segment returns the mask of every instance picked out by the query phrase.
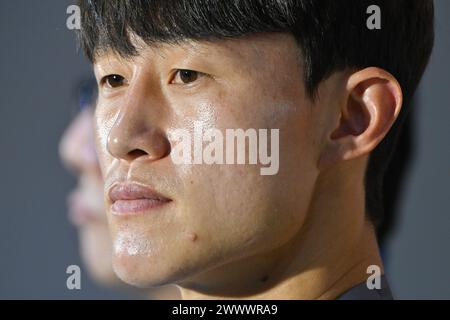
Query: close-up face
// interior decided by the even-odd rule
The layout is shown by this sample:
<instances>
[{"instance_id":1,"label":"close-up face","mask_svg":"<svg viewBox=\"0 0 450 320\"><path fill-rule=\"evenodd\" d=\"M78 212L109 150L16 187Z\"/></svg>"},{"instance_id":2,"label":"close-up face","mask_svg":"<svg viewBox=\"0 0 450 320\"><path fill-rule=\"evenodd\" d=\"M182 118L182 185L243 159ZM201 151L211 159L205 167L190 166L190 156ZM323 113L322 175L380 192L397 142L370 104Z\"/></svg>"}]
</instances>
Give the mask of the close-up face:
<instances>
[{"instance_id":1,"label":"close-up face","mask_svg":"<svg viewBox=\"0 0 450 320\"><path fill-rule=\"evenodd\" d=\"M94 65L100 91L96 114L97 146L105 182L105 197L113 244L113 264L118 275L126 282L140 286L149 286L182 281L218 266L277 248L293 237L301 228L317 174L318 138L322 133L318 114L304 90L299 49L293 37L282 34L267 34L239 39L208 42L188 42L176 45L142 46L138 56L127 59L106 52L97 56ZM279 129L279 163L276 171L268 175L261 174L262 164L234 164L202 161L181 163L174 160L174 150L178 150L176 130L187 130L193 138L200 125L205 133L208 129L217 129L225 135L226 129L267 129L270 143L270 129ZM271 143L259 148L258 152L271 152ZM192 153L201 143L196 145L192 142ZM209 139L205 139L202 145L206 148ZM231 142L224 138L224 145Z\"/></svg>"},{"instance_id":2,"label":"close-up face","mask_svg":"<svg viewBox=\"0 0 450 320\"><path fill-rule=\"evenodd\" d=\"M449 135L450 99L450 63L450 0L236 0L85 0L27 1L27 11L22 1L0 0L0 21L9 27L0 29L2 70L9 76L0 77L2 121L0 143L4 156L0 195L4 218L0 224L0 299L138 300L174 300L168 303L152 303L151 314L196 315L202 318L209 312L207 300L222 301L233 309L250 301L276 301L250 311L277 314L277 300L363 300L430 299L450 297L448 246L448 177L449 149L443 139ZM199 301L194 307L175 300ZM39 75L39 80L30 82L30 75Z\"/></svg>"}]
</instances>

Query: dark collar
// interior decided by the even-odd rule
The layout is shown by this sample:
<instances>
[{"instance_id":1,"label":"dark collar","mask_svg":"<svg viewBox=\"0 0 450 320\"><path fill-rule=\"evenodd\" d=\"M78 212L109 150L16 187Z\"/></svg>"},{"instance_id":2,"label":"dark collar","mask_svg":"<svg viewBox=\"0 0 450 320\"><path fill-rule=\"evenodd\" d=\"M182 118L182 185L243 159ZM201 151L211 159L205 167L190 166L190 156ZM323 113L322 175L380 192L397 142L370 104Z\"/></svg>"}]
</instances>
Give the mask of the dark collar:
<instances>
[{"instance_id":1,"label":"dark collar","mask_svg":"<svg viewBox=\"0 0 450 320\"><path fill-rule=\"evenodd\" d=\"M381 289L368 289L366 282L359 284L345 292L336 299L339 300L393 300L392 292L391 291L387 280L385 276L383 275L380 280L381 284Z\"/></svg>"}]
</instances>

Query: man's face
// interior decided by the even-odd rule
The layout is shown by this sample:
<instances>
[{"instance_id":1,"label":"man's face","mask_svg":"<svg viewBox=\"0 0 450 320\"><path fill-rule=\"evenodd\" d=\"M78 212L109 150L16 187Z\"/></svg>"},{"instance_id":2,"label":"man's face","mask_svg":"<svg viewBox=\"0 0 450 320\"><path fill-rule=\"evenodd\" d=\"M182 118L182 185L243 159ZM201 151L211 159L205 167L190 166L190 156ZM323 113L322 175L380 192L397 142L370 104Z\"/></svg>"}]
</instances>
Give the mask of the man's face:
<instances>
[{"instance_id":1,"label":"man's face","mask_svg":"<svg viewBox=\"0 0 450 320\"><path fill-rule=\"evenodd\" d=\"M298 233L303 223L318 172L316 166L318 155L319 116L305 94L298 46L290 35L272 34L210 42L190 42L174 45L165 44L153 47L143 46L138 56L125 60L111 54L100 55L95 62L95 73L101 85L96 113L96 128L97 146L105 182L105 199L114 248L113 257L115 270L124 281L140 286L150 286L181 281L230 262L269 252L285 243ZM268 138L270 142L270 129L279 129L279 171L273 175L261 175L261 164L207 164L175 163L172 156L176 145L174 134L179 129L188 130L194 137L195 126L200 124L205 130L214 128L222 132L224 137L227 129L269 129ZM165 201L149 199L149 195L126 187L117 195L110 197L111 188L128 184L144 186L164 197ZM110 75L118 75L103 81L99 80ZM176 72L180 69L199 72Z\"/></svg>"}]
</instances>

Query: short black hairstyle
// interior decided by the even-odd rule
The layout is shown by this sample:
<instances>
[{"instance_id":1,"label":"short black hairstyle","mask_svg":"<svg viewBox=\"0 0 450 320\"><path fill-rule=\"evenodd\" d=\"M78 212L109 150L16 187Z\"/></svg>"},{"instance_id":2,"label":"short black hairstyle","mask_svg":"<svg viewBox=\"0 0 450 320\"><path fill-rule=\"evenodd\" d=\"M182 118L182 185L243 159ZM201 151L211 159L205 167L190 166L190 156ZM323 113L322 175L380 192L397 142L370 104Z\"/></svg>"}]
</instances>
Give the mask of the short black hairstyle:
<instances>
[{"instance_id":1,"label":"short black hairstyle","mask_svg":"<svg viewBox=\"0 0 450 320\"><path fill-rule=\"evenodd\" d=\"M101 50L109 49L125 57L133 56L138 52L130 40L130 33L137 35L150 45L157 43L176 43L187 39L196 40L210 40L239 37L250 34L268 32L282 32L292 34L298 43L303 59L305 89L313 100L320 83L335 72L347 69L362 69L368 67L379 67L393 74L401 85L404 95L404 107L395 124L381 144L371 153L365 177L366 209L370 220L377 226L383 215L383 178L404 119L409 110L408 106L426 67L432 50L434 39L434 0L157 0L80 0L81 16L81 30L79 34L81 45L91 62ZM381 29L372 30L367 27L368 7L376 4L381 10Z\"/></svg>"}]
</instances>

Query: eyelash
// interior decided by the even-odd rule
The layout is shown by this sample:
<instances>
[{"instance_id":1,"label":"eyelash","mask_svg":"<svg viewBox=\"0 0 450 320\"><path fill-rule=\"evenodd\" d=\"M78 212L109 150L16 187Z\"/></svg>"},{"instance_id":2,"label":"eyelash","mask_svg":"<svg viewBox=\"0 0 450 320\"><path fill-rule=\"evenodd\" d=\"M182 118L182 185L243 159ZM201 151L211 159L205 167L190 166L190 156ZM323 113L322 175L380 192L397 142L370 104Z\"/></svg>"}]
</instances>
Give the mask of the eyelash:
<instances>
[{"instance_id":1,"label":"eyelash","mask_svg":"<svg viewBox=\"0 0 450 320\"><path fill-rule=\"evenodd\" d=\"M116 87L112 86L110 82L114 77L119 77L119 80L123 82L125 81L125 78L123 76L116 74L112 74L106 76L101 79L100 84L102 86L106 85L111 89L112 89L119 87L124 85L122 84L118 86ZM117 82L117 79L116 80Z\"/></svg>"},{"instance_id":2,"label":"eyelash","mask_svg":"<svg viewBox=\"0 0 450 320\"><path fill-rule=\"evenodd\" d=\"M187 69L176 69L174 73L170 82L172 84L177 84L181 85L183 84L187 85L196 81L200 78L204 76L207 76L207 74L198 71ZM186 76L190 76L188 75L194 76L194 80L186 82L182 80L183 75ZM178 79L179 77L182 83L174 83L174 81Z\"/></svg>"},{"instance_id":3,"label":"eyelash","mask_svg":"<svg viewBox=\"0 0 450 320\"><path fill-rule=\"evenodd\" d=\"M201 77L209 75L198 71L186 69L176 69L171 78L170 83L179 85L186 84L186 85L192 83L196 81ZM103 86L107 85L109 89L114 89L123 86L125 81L124 77L118 74L111 74L103 77L100 81L100 86ZM185 82L182 78L184 76L189 76L193 76L194 80ZM111 81L119 81L123 83L115 86L111 84ZM179 76L182 83L174 83Z\"/></svg>"}]
</instances>

